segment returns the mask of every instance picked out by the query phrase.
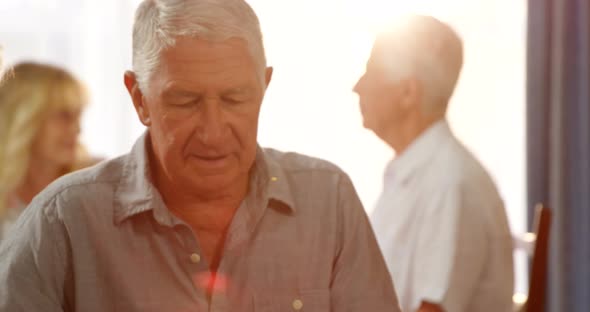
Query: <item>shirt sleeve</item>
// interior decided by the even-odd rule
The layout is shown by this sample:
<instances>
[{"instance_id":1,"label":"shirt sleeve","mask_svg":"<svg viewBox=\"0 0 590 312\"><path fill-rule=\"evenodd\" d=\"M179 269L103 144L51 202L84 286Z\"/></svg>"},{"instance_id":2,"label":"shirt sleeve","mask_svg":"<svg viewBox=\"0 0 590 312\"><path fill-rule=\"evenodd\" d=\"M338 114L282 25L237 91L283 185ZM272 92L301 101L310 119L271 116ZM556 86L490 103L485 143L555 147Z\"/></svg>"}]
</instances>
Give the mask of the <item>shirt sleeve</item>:
<instances>
[{"instance_id":1,"label":"shirt sleeve","mask_svg":"<svg viewBox=\"0 0 590 312\"><path fill-rule=\"evenodd\" d=\"M378 246L373 232L363 207L349 178L344 174L339 184L339 199L337 204L339 212L338 229L339 229L338 250L333 269L333 275L331 289L331 311L345 312L372 311L376 312L387 311L400 311L392 281Z\"/></svg>"},{"instance_id":2,"label":"shirt sleeve","mask_svg":"<svg viewBox=\"0 0 590 312\"><path fill-rule=\"evenodd\" d=\"M485 265L487 245L483 211L485 204L474 200L477 194L467 194L460 185L454 185L432 197L419 221L424 224L420 230L414 258L413 298L411 305L414 311L418 309L422 301L427 301L441 306L446 311L460 312L465 310L483 270Z\"/></svg>"},{"instance_id":3,"label":"shirt sleeve","mask_svg":"<svg viewBox=\"0 0 590 312\"><path fill-rule=\"evenodd\" d=\"M0 246L0 311L6 311L17 312L22 311L33 312L37 311L50 312L65 311L64 304L64 288L66 267L64 259L67 252L65 230L62 224L55 215L48 214L50 204L46 205L34 201L19 218L9 234Z\"/></svg>"}]
</instances>

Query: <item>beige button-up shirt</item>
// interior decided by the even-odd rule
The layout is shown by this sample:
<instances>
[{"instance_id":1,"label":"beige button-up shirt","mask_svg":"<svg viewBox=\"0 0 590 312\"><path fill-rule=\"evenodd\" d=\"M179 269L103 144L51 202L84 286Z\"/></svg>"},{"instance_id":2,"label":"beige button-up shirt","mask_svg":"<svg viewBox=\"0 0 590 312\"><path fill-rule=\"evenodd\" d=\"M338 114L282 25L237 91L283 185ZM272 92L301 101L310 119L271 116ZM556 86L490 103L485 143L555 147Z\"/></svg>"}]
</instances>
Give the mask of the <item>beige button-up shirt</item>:
<instances>
[{"instance_id":1,"label":"beige button-up shirt","mask_svg":"<svg viewBox=\"0 0 590 312\"><path fill-rule=\"evenodd\" d=\"M196 236L188 225L173 215L166 207L157 190L150 182L148 160L145 148L149 135L144 135L138 141L130 154L61 178L35 198L0 247L0 311L82 311L86 312L123 311L127 312L240 311L272 312L291 311L399 311L391 280L364 211L350 180L341 170L327 162L296 154L259 149L250 184L250 192L239 208L230 226L212 296L208 299L206 287L210 280L209 266L204 259Z\"/></svg>"}]
</instances>

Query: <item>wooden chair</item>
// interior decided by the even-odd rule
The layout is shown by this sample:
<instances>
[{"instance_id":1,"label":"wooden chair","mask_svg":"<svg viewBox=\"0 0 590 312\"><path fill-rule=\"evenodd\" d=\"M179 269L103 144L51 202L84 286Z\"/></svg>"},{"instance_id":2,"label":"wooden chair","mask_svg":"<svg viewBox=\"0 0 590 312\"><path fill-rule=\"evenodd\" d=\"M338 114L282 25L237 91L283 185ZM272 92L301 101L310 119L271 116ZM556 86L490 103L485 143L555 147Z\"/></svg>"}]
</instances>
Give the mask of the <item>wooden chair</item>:
<instances>
[{"instance_id":1,"label":"wooden chair","mask_svg":"<svg viewBox=\"0 0 590 312\"><path fill-rule=\"evenodd\" d=\"M518 311L527 312L543 312L545 303L547 279L548 253L550 227L552 215L550 209L538 203L535 208L535 213L533 227L534 232L525 234L528 240L534 235L534 244L529 283L529 289L528 296L520 300Z\"/></svg>"}]
</instances>

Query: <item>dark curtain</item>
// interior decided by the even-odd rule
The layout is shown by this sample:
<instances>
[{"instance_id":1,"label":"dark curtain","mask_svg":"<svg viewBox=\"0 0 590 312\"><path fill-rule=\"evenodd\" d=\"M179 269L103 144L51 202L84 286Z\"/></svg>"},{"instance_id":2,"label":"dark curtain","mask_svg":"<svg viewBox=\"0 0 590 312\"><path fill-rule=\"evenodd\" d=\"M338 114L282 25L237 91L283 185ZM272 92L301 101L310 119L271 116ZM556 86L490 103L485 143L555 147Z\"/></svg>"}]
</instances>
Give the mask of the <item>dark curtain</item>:
<instances>
[{"instance_id":1,"label":"dark curtain","mask_svg":"<svg viewBox=\"0 0 590 312\"><path fill-rule=\"evenodd\" d=\"M590 94L590 0L528 0L527 91L527 172L529 219L531 221L534 204L538 202L546 203L553 211L550 245L547 311L590 312Z\"/></svg>"}]
</instances>

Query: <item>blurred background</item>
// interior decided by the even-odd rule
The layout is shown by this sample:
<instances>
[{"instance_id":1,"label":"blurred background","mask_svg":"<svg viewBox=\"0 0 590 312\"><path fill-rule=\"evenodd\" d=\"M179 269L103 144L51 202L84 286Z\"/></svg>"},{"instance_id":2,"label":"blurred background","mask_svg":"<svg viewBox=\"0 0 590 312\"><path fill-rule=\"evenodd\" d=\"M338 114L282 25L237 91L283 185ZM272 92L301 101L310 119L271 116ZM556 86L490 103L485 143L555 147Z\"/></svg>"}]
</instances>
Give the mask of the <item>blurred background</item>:
<instances>
[{"instance_id":1,"label":"blurred background","mask_svg":"<svg viewBox=\"0 0 590 312\"><path fill-rule=\"evenodd\" d=\"M568 203L553 200L548 189L531 193L531 168L548 171L549 165L530 161L531 147L548 153L550 143L542 144L552 136L548 131L533 141L527 139L527 120L534 120L548 127L551 121L531 114L530 98L549 100L540 92L549 88L551 83L531 85L531 73L540 78L549 72L531 72L531 68L554 68L547 38L553 15L585 11L580 23L559 28L564 35L569 26L579 30L582 44L570 47L579 53L588 52L588 1L548 1L500 0L302 0L295 1L249 0L261 21L269 64L274 67L274 76L263 105L259 133L260 145L308 154L332 161L349 173L369 214L381 190L384 165L392 157L390 149L363 128L357 98L351 89L364 70L374 36L381 25L404 13L422 13L434 16L452 25L465 41L465 63L458 87L450 105L450 123L457 135L483 163L495 180L506 205L512 232L516 235L530 230L531 206L535 201L545 201L556 209ZM135 139L144 131L136 116L123 84L123 72L131 67L131 32L133 13L140 0L1 0L0 5L0 43L3 47L5 67L20 61L30 60L46 62L65 67L82 80L90 90L91 101L83 117L81 138L91 154L108 158L128 152ZM528 288L527 255L516 251L516 291L526 293ZM556 291L549 311L574 311L573 307L588 307L588 301L578 301ZM536 43L549 52L531 58L531 25L536 25ZM568 283L568 273L562 269L551 278L558 283ZM578 77L588 82L588 54L584 63L575 63L587 70ZM546 119L552 102L542 106L539 100L539 111ZM549 174L535 178L534 185L548 184ZM569 229L564 220L556 231ZM571 289L587 287L574 281ZM555 263L579 263L554 258ZM590 297L589 287L578 295ZM572 112L577 116L587 114L588 110ZM538 129L529 124L529 136ZM555 239L570 243L569 236ZM581 201L580 212L589 209ZM563 8L557 13L552 13L551 8ZM545 66L529 64L537 60ZM584 278L590 279L586 268ZM527 185L527 166L530 172ZM590 257L587 247L585 257ZM568 309L560 309L571 303Z\"/></svg>"}]
</instances>

